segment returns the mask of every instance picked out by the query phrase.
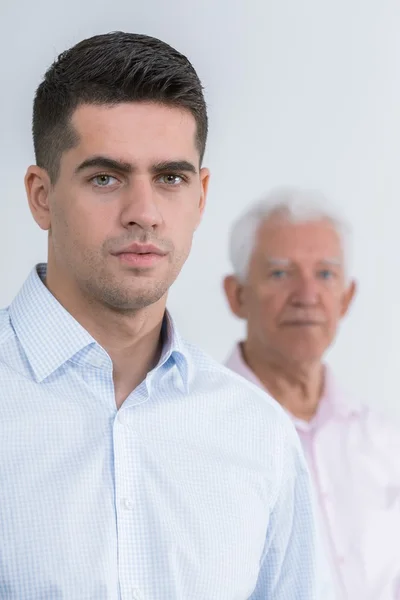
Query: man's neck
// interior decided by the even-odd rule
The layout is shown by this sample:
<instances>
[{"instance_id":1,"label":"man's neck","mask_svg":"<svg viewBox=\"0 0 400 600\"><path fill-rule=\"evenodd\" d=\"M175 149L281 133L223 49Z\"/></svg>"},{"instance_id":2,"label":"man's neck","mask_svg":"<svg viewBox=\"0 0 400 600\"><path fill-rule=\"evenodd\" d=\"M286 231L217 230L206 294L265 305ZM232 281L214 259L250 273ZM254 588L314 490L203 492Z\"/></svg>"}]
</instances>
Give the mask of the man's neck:
<instances>
[{"instance_id":1,"label":"man's neck","mask_svg":"<svg viewBox=\"0 0 400 600\"><path fill-rule=\"evenodd\" d=\"M62 290L52 289L51 281L46 281L46 285L64 307L91 335L107 352L113 362L113 375L116 405L118 409L129 395L145 378L147 374L158 362L162 350L161 330L165 311L166 297L161 298L158 302L139 310L127 312L120 312L96 303L91 303L77 294L65 294Z\"/></svg>"},{"instance_id":2,"label":"man's neck","mask_svg":"<svg viewBox=\"0 0 400 600\"><path fill-rule=\"evenodd\" d=\"M310 421L316 413L324 388L324 366L319 362L303 364L289 363L279 357L270 355L266 352L261 352L255 348L247 341L242 344L241 349L243 358L249 367L272 396L277 401L296 418L306 421Z\"/></svg>"},{"instance_id":3,"label":"man's neck","mask_svg":"<svg viewBox=\"0 0 400 600\"><path fill-rule=\"evenodd\" d=\"M91 334L108 353L113 363L113 375L116 405L118 409L130 394L145 378L148 372L156 366L161 355L162 347L161 331L165 309L165 303L161 306L152 306L128 316L116 315L101 323L92 321L85 327Z\"/></svg>"}]
</instances>

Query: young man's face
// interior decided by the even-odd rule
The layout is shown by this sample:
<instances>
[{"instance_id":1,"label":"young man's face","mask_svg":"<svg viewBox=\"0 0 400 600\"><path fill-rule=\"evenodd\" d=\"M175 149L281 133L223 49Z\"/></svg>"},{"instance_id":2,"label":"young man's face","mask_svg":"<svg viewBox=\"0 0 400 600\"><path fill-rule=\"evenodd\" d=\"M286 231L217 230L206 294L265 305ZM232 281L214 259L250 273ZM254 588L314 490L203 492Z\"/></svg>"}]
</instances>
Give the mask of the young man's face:
<instances>
[{"instance_id":1,"label":"young man's face","mask_svg":"<svg viewBox=\"0 0 400 600\"><path fill-rule=\"evenodd\" d=\"M39 210L33 210L35 218L41 227L49 230L49 271L65 290L67 284L72 292L79 292L92 301L96 301L118 310L137 310L162 299L177 276L190 251L193 234L200 221L205 203L209 175L207 169L199 169L199 153L196 143L196 121L189 111L153 103L126 103L113 106L82 105L73 114L71 123L79 138L79 143L62 155L58 179L53 186L44 186ZM28 170L27 180L28 196L33 193Z\"/></svg>"}]
</instances>

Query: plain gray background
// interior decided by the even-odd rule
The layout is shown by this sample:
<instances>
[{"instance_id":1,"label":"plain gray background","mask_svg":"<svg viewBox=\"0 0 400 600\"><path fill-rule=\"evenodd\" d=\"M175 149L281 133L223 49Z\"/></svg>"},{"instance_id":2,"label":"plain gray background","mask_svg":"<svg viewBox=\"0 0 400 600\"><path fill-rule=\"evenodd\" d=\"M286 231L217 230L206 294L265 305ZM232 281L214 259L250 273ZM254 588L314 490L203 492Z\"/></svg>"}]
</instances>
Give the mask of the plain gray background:
<instances>
[{"instance_id":1,"label":"plain gray background","mask_svg":"<svg viewBox=\"0 0 400 600\"><path fill-rule=\"evenodd\" d=\"M33 161L30 127L33 94L45 70L59 53L84 37L113 30L128 30L158 36L190 57L205 86L210 115L210 136L205 164L213 171L207 211L201 228L197 231L192 255L170 294L169 306L183 334L222 361L236 339L242 335L243 325L230 315L222 293L221 279L228 272L227 237L230 222L248 203L275 185L292 184L322 189L345 213L355 227L353 268L359 282L359 296L328 359L345 384L370 403L391 414L400 415L400 401L398 389L400 314L399 250L400 76L400 6L397 0L242 0L205 0L199 1L166 0L127 1L73 0L63 3L56 0L2 2L0 9L1 34L0 41L0 155L2 170L0 213L0 306L8 304L35 263L46 258L46 237L34 224L26 204L23 179L27 165Z\"/></svg>"}]
</instances>

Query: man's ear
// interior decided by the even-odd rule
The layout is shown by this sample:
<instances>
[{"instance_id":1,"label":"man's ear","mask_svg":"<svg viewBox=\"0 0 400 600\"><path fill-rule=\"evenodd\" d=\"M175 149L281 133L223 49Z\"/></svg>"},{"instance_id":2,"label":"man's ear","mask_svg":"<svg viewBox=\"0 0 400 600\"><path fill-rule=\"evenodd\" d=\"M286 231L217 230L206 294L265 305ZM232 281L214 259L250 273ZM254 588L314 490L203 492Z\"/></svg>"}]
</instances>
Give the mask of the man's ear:
<instances>
[{"instance_id":1,"label":"man's ear","mask_svg":"<svg viewBox=\"0 0 400 600\"><path fill-rule=\"evenodd\" d=\"M29 206L34 219L41 229L48 231L51 225L50 219L49 202L49 195L51 187L51 183L47 171L35 165L29 167L25 176L25 187L28 199Z\"/></svg>"},{"instance_id":2,"label":"man's ear","mask_svg":"<svg viewBox=\"0 0 400 600\"><path fill-rule=\"evenodd\" d=\"M197 222L195 226L195 231L196 231L202 219L203 215L206 205L208 190L209 185L210 173L209 169L203 167L200 171L200 192L198 209L198 215Z\"/></svg>"},{"instance_id":3,"label":"man's ear","mask_svg":"<svg viewBox=\"0 0 400 600\"><path fill-rule=\"evenodd\" d=\"M353 301L356 293L357 291L357 285L356 283L353 279L344 293L342 303L341 312L341 316L342 318L346 316Z\"/></svg>"},{"instance_id":4,"label":"man's ear","mask_svg":"<svg viewBox=\"0 0 400 600\"><path fill-rule=\"evenodd\" d=\"M208 168L202 167L200 171L200 177L201 191L199 205L201 215L203 214L206 204L207 197L208 193L210 177L210 172Z\"/></svg>"},{"instance_id":5,"label":"man's ear","mask_svg":"<svg viewBox=\"0 0 400 600\"><path fill-rule=\"evenodd\" d=\"M224 290L231 310L233 314L239 318L243 319L247 318L246 317L245 311L243 303L243 285L238 281L237 277L233 275L230 275L225 277L223 284Z\"/></svg>"}]
</instances>

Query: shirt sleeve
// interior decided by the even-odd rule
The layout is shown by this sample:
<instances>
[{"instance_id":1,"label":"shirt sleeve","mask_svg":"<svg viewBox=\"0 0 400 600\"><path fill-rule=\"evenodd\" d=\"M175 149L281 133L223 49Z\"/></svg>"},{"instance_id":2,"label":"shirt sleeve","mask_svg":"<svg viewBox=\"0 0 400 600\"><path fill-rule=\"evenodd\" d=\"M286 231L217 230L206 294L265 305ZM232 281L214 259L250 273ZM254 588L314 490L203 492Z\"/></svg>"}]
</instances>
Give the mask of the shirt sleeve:
<instances>
[{"instance_id":1,"label":"shirt sleeve","mask_svg":"<svg viewBox=\"0 0 400 600\"><path fill-rule=\"evenodd\" d=\"M256 587L249 600L317 600L316 545L316 534L314 514L312 504L311 484L308 470L298 438L294 428L288 432L282 464L281 482L276 500L270 515L270 519Z\"/></svg>"}]
</instances>

